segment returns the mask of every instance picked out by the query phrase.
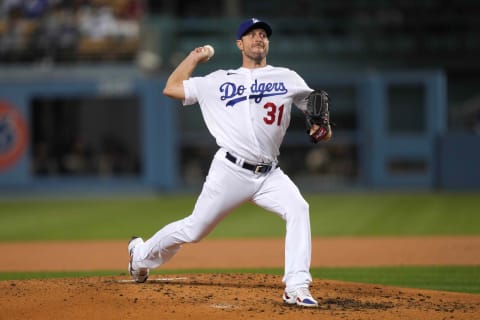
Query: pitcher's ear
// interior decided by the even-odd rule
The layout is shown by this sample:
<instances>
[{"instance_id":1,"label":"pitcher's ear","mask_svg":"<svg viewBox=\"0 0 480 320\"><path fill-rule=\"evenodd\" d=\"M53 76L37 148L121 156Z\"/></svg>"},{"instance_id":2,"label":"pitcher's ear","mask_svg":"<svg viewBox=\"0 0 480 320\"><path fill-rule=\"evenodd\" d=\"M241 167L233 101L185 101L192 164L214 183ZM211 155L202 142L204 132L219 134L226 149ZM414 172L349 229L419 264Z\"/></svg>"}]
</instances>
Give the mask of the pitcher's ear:
<instances>
[{"instance_id":1,"label":"pitcher's ear","mask_svg":"<svg viewBox=\"0 0 480 320\"><path fill-rule=\"evenodd\" d=\"M242 51L243 51L243 42L240 40L236 40L236 44L239 50Z\"/></svg>"}]
</instances>

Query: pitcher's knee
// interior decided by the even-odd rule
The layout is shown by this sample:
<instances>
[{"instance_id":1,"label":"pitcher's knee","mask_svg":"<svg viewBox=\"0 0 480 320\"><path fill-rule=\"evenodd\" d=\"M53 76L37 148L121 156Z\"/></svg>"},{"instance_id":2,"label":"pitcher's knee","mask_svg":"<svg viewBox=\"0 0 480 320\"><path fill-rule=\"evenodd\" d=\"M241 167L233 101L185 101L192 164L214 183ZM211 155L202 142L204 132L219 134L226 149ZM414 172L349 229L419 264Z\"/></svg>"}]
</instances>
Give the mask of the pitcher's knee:
<instances>
[{"instance_id":1,"label":"pitcher's knee","mask_svg":"<svg viewBox=\"0 0 480 320\"><path fill-rule=\"evenodd\" d=\"M193 243L197 243L199 242L205 237L209 234L212 229L212 226L208 224L204 223L198 223L190 225L185 229L185 233L188 238L189 242Z\"/></svg>"},{"instance_id":2,"label":"pitcher's knee","mask_svg":"<svg viewBox=\"0 0 480 320\"><path fill-rule=\"evenodd\" d=\"M201 241L205 236L203 232L200 231L202 230L189 230L189 232L186 232L187 238L189 243L197 243Z\"/></svg>"},{"instance_id":3,"label":"pitcher's knee","mask_svg":"<svg viewBox=\"0 0 480 320\"><path fill-rule=\"evenodd\" d=\"M197 243L201 241L205 236L199 233L197 234L196 234L192 237L191 238L191 243Z\"/></svg>"},{"instance_id":4,"label":"pitcher's knee","mask_svg":"<svg viewBox=\"0 0 480 320\"><path fill-rule=\"evenodd\" d=\"M306 201L302 199L301 201L297 201L294 206L293 204L289 209L289 213L288 211L286 216L287 220L291 219L300 220L309 219L309 205Z\"/></svg>"},{"instance_id":5,"label":"pitcher's knee","mask_svg":"<svg viewBox=\"0 0 480 320\"><path fill-rule=\"evenodd\" d=\"M308 202L306 202L303 198L302 201L298 201L297 207L296 210L297 212L308 215L309 213L309 206Z\"/></svg>"}]
</instances>

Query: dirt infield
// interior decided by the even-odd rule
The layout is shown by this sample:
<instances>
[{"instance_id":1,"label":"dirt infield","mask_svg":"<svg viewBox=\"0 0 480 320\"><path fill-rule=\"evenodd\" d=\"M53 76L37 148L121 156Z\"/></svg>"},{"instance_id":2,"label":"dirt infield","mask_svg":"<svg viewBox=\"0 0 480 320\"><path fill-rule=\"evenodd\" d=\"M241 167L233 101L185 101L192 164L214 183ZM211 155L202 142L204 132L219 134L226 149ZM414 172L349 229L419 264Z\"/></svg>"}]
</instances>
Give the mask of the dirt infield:
<instances>
[{"instance_id":1,"label":"dirt infield","mask_svg":"<svg viewBox=\"0 0 480 320\"><path fill-rule=\"evenodd\" d=\"M280 276L249 274L183 274L180 269L194 268L255 267L283 267L283 239L253 239L247 240L206 240L198 244L187 246L163 268L179 270L178 274L165 276L153 275L146 284L135 284L125 275L101 277L36 280L16 280L0 281L0 319L228 319L408 319L480 319L480 295L400 288L314 279L311 290L320 303L319 308L309 309L285 306L280 299L283 288ZM366 238L314 239L312 266L461 265L480 265L480 237L438 237L420 238ZM43 243L0 243L2 255L0 271L124 270L128 259L125 242L47 242Z\"/></svg>"},{"instance_id":2,"label":"dirt infield","mask_svg":"<svg viewBox=\"0 0 480 320\"><path fill-rule=\"evenodd\" d=\"M320 304L319 308L309 309L286 306L282 304L280 297L283 288L280 277L268 275L240 274L222 274L184 275L180 274L166 278L156 277L144 284L133 284L125 277L111 277L15 281L0 281L0 291L1 319L136 319L265 319L357 319L382 319L386 320L397 319L478 319L480 312L480 295L473 295L409 289L331 281L314 281L311 288Z\"/></svg>"}]
</instances>

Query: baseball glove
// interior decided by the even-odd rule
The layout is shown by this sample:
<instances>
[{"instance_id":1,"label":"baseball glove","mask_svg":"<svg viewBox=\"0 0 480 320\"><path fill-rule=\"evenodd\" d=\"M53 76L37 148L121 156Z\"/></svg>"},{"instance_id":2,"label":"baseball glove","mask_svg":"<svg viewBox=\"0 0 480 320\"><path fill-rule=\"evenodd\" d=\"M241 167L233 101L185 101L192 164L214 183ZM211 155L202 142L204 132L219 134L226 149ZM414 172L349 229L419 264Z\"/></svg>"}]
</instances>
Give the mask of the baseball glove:
<instances>
[{"instance_id":1,"label":"baseball glove","mask_svg":"<svg viewBox=\"0 0 480 320\"><path fill-rule=\"evenodd\" d=\"M326 141L330 140L332 133L330 122L330 116L329 107L330 99L327 92L320 90L314 90L308 95L307 100L306 121L307 133L310 137L310 139L313 143L317 143L321 141Z\"/></svg>"}]
</instances>

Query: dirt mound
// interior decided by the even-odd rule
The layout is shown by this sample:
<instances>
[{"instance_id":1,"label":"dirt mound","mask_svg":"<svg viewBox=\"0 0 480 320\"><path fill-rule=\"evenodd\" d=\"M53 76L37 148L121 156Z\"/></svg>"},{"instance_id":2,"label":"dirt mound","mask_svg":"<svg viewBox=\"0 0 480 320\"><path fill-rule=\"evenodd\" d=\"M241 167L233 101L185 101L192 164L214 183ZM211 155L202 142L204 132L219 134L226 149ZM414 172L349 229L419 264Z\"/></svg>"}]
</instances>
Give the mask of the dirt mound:
<instances>
[{"instance_id":1,"label":"dirt mound","mask_svg":"<svg viewBox=\"0 0 480 320\"><path fill-rule=\"evenodd\" d=\"M312 293L320 303L319 308L313 309L286 306L280 301L284 286L280 276L249 274L180 274L172 277L152 276L146 284L135 284L126 276L33 280L20 281L16 280L0 281L0 320L31 319L102 319L220 319L224 320L235 319L356 319L403 319L480 319L480 295L421 290L319 280L315 279L311 286ZM480 236L470 237L364 238L314 239L312 266L439 265L479 265ZM125 241L115 242L77 242L1 243L2 261L0 271L42 271L125 270L128 259ZM161 268L180 270L190 268L259 268L283 266L283 239L232 239L228 240L208 240L199 244L186 246L174 259Z\"/></svg>"},{"instance_id":2,"label":"dirt mound","mask_svg":"<svg viewBox=\"0 0 480 320\"><path fill-rule=\"evenodd\" d=\"M282 303L281 298L283 287L280 276L252 274L179 274L166 277L154 275L144 284L135 284L127 276L76 278L40 280L12 280L0 282L0 300L1 310L0 319L201 319L356 319L477 319L480 312L480 295L400 288L333 281L314 280L311 287L312 294L318 299L320 306L314 309L287 306Z\"/></svg>"}]
</instances>

